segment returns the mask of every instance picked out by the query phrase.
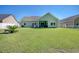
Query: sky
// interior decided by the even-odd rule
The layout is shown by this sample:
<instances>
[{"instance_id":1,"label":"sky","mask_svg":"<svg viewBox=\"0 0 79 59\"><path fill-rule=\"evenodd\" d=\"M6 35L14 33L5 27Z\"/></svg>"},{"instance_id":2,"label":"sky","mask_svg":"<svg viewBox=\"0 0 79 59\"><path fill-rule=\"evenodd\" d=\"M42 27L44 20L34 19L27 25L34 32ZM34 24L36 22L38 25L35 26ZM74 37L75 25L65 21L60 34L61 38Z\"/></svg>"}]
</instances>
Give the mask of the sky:
<instances>
[{"instance_id":1,"label":"sky","mask_svg":"<svg viewBox=\"0 0 79 59\"><path fill-rule=\"evenodd\" d=\"M61 19L71 16L79 14L79 5L0 5L0 14L11 14L15 15L15 16L17 20L21 20L24 16L42 16L47 13L49 12L53 15L61 20Z\"/></svg>"}]
</instances>

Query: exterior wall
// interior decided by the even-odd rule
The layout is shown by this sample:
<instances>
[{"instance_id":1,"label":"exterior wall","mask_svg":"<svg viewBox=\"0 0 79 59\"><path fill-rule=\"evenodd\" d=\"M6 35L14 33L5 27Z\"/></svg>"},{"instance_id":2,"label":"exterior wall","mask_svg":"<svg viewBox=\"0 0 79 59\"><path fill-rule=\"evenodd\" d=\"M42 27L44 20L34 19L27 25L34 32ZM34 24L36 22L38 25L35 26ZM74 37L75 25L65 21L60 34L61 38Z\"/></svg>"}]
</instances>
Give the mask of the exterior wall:
<instances>
[{"instance_id":1,"label":"exterior wall","mask_svg":"<svg viewBox=\"0 0 79 59\"><path fill-rule=\"evenodd\" d=\"M54 27L58 27L58 19L54 17L51 15L45 15L47 16L43 16L40 20L39 18L39 21L47 21L48 23L48 27ZM51 23L55 23L55 26L53 25L51 25Z\"/></svg>"},{"instance_id":2,"label":"exterior wall","mask_svg":"<svg viewBox=\"0 0 79 59\"><path fill-rule=\"evenodd\" d=\"M48 23L48 27L57 27L57 22L54 20L49 20ZM51 23L55 23L55 25L51 25Z\"/></svg>"},{"instance_id":3,"label":"exterior wall","mask_svg":"<svg viewBox=\"0 0 79 59\"><path fill-rule=\"evenodd\" d=\"M45 20L43 21L47 21L47 27L49 27L53 28L58 27L59 22L55 20L47 20L49 21ZM39 20L39 22L40 22L40 21ZM41 22L42 22L42 21L41 20Z\"/></svg>"},{"instance_id":4,"label":"exterior wall","mask_svg":"<svg viewBox=\"0 0 79 59\"><path fill-rule=\"evenodd\" d=\"M23 23L24 27L32 27L32 22L25 22Z\"/></svg>"},{"instance_id":5,"label":"exterior wall","mask_svg":"<svg viewBox=\"0 0 79 59\"><path fill-rule=\"evenodd\" d=\"M57 27L60 28L61 27L61 23L58 19L57 23Z\"/></svg>"},{"instance_id":6,"label":"exterior wall","mask_svg":"<svg viewBox=\"0 0 79 59\"><path fill-rule=\"evenodd\" d=\"M10 16L6 18L1 22L9 24L14 24L19 27L20 27L20 25L15 19L13 16Z\"/></svg>"},{"instance_id":7,"label":"exterior wall","mask_svg":"<svg viewBox=\"0 0 79 59\"><path fill-rule=\"evenodd\" d=\"M22 22L21 25L23 25L25 27L32 27L32 24L35 23L36 23L36 26L39 27L39 21L37 21L33 22L35 21L30 22L32 21L28 21L26 22ZM48 27L58 27L58 22L54 20L48 20L50 21L45 20L48 22ZM51 23L55 23L55 25L51 25Z\"/></svg>"},{"instance_id":8,"label":"exterior wall","mask_svg":"<svg viewBox=\"0 0 79 59\"><path fill-rule=\"evenodd\" d=\"M60 25L61 28L66 28L65 23L61 22Z\"/></svg>"},{"instance_id":9,"label":"exterior wall","mask_svg":"<svg viewBox=\"0 0 79 59\"><path fill-rule=\"evenodd\" d=\"M61 27L66 28L73 28L74 26L74 20L67 20L65 21L60 23L61 25Z\"/></svg>"},{"instance_id":10,"label":"exterior wall","mask_svg":"<svg viewBox=\"0 0 79 59\"><path fill-rule=\"evenodd\" d=\"M0 23L0 29L7 29L7 26L11 25L12 26L16 24L6 23Z\"/></svg>"},{"instance_id":11,"label":"exterior wall","mask_svg":"<svg viewBox=\"0 0 79 59\"><path fill-rule=\"evenodd\" d=\"M74 27L75 27L79 28L79 18L77 19L75 19L74 22Z\"/></svg>"},{"instance_id":12,"label":"exterior wall","mask_svg":"<svg viewBox=\"0 0 79 59\"><path fill-rule=\"evenodd\" d=\"M35 26L39 27L39 25L37 21L33 22L35 21L29 21L25 22L22 22L21 25L23 25L25 27L33 27L33 24L36 23Z\"/></svg>"}]
</instances>

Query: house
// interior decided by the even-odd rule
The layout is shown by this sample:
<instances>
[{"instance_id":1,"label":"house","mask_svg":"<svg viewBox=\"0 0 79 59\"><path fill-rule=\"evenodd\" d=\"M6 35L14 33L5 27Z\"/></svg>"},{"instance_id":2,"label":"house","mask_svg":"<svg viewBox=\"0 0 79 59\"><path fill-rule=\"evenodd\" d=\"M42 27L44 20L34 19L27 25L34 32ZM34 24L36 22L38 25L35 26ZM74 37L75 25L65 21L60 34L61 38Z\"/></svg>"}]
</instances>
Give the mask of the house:
<instances>
[{"instance_id":1,"label":"house","mask_svg":"<svg viewBox=\"0 0 79 59\"><path fill-rule=\"evenodd\" d=\"M74 15L76 16L72 16L64 19L60 21L60 23L61 27L66 28L79 28L79 15Z\"/></svg>"},{"instance_id":2,"label":"house","mask_svg":"<svg viewBox=\"0 0 79 59\"><path fill-rule=\"evenodd\" d=\"M20 27L20 25L17 21L13 15L9 14L0 14L0 28L4 28L3 29L7 28L7 26L11 25L11 26L15 25L19 27Z\"/></svg>"},{"instance_id":3,"label":"house","mask_svg":"<svg viewBox=\"0 0 79 59\"><path fill-rule=\"evenodd\" d=\"M45 15L41 16L32 16L24 17L21 21L21 25L25 27L43 27L41 28L48 27L54 28L58 27L59 22L58 24L59 21L58 18L57 18L50 13L46 13Z\"/></svg>"},{"instance_id":4,"label":"house","mask_svg":"<svg viewBox=\"0 0 79 59\"><path fill-rule=\"evenodd\" d=\"M26 16L28 17L23 17L23 18L20 23L21 23L21 26L28 27L33 27L35 23L36 23L37 23L39 18L41 17L38 16ZM36 24L36 25L37 25L38 24Z\"/></svg>"}]
</instances>

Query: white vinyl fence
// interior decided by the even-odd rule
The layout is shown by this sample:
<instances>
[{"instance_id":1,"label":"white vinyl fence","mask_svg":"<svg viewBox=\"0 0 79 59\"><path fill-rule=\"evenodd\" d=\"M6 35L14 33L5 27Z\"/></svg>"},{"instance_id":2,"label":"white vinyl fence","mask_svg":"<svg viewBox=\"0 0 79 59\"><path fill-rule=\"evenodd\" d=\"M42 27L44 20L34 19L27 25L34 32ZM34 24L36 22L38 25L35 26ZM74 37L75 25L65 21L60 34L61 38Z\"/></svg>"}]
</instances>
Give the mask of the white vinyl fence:
<instances>
[{"instance_id":1,"label":"white vinyl fence","mask_svg":"<svg viewBox=\"0 0 79 59\"><path fill-rule=\"evenodd\" d=\"M14 24L10 23L12 24L8 23L0 23L0 29L6 29L8 25L9 27L9 25L12 26L17 24Z\"/></svg>"}]
</instances>

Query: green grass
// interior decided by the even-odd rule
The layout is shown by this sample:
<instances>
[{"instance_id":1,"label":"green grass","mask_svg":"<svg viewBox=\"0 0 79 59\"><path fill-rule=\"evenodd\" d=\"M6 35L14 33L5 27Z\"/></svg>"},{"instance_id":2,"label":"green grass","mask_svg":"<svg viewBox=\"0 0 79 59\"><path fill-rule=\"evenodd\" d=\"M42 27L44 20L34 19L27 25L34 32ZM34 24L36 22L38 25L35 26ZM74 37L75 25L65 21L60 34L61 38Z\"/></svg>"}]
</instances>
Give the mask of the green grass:
<instances>
[{"instance_id":1,"label":"green grass","mask_svg":"<svg viewBox=\"0 0 79 59\"><path fill-rule=\"evenodd\" d=\"M20 28L19 27L18 32L11 34L0 34L0 52L79 52L79 29L71 29L57 28L52 29L54 28Z\"/></svg>"}]
</instances>

